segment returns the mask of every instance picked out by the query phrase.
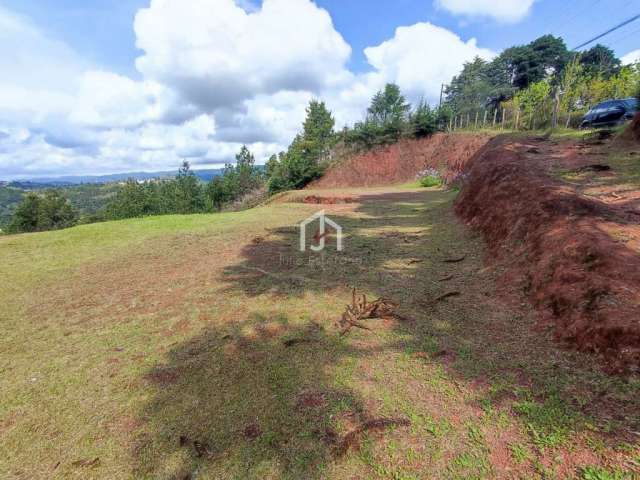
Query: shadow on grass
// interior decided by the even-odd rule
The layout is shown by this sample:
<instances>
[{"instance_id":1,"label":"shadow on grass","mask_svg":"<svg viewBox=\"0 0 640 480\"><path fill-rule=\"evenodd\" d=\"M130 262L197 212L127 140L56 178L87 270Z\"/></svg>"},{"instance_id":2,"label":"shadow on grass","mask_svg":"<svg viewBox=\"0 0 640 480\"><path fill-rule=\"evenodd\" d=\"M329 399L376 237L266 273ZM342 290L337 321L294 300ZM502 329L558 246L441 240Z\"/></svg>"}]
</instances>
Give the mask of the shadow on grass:
<instances>
[{"instance_id":1,"label":"shadow on grass","mask_svg":"<svg viewBox=\"0 0 640 480\"><path fill-rule=\"evenodd\" d=\"M339 336L328 334L320 324L292 325L286 316L255 313L246 322L224 329L210 329L190 342L178 346L169 353L166 363L155 367L145 379L154 386L155 393L140 416L146 422L145 433L139 437L134 453L136 458L136 476L156 478L188 478L195 473L205 478L319 478L327 462L341 453L341 436L348 427L367 421L369 417L359 397L340 382L341 361L373 353L348 346Z\"/></svg>"},{"instance_id":2,"label":"shadow on grass","mask_svg":"<svg viewBox=\"0 0 640 480\"><path fill-rule=\"evenodd\" d=\"M177 345L149 377L158 387L141 416L148 427L134 452L140 476L182 478L196 471L206 477L263 478L267 477L318 478L336 455L336 439L350 423L365 421L369 415L359 394L348 387L351 371L340 366L385 351L429 354L429 361L444 363L447 373L478 394L458 401L475 401L488 409L504 407L520 416L543 447L561 445L572 432L585 431L592 420L615 440L626 438L618 426L637 427L640 397L637 384L601 374L589 356L558 350L549 333L534 331L531 315L511 310L492 298L495 292L492 275L482 269L482 243L457 223L450 209L452 193L427 191L362 197L354 215L328 214L346 230L344 253L329 247L318 255L298 251L298 229L294 226L272 231L267 238L257 238L243 249L243 261L226 268L227 293L263 299L286 310L288 302L309 295L335 293L335 319L339 318L352 286L370 294L390 298L400 304L399 313L409 320L391 327L403 336L368 347L340 336L330 323L319 325L268 313L269 306L228 330L212 329L185 344ZM460 291L460 298L429 305L429 301L450 290ZM446 263L450 259L465 256L464 262ZM287 348L285 340L304 339ZM446 283L437 279L451 277Z\"/></svg>"}]
</instances>

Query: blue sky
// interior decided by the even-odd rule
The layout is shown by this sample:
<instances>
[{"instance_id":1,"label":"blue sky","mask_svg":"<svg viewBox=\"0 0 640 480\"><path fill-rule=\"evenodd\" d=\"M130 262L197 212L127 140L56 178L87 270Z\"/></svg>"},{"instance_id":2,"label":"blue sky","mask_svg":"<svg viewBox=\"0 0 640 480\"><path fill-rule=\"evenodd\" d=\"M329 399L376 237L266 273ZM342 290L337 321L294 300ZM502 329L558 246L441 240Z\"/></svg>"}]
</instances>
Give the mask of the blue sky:
<instances>
[{"instance_id":1,"label":"blue sky","mask_svg":"<svg viewBox=\"0 0 640 480\"><path fill-rule=\"evenodd\" d=\"M371 95L387 81L398 82L409 98L436 102L440 84L449 80L474 55L490 58L508 46L526 43L546 33L563 36L571 48L640 11L638 0L366 0L235 0L126 0L4 0L0 5L0 66L5 74L0 80L0 179L65 174L111 173L133 170L166 170L187 157L195 166L214 166L230 160L241 145L247 143L261 160L286 147L295 134L304 115L304 106L312 98L323 98L333 110L339 127L359 120ZM640 20L601 40L621 57L640 49Z\"/></svg>"},{"instance_id":2,"label":"blue sky","mask_svg":"<svg viewBox=\"0 0 640 480\"><path fill-rule=\"evenodd\" d=\"M535 3L530 13L523 21L511 24L497 23L489 19L476 20L462 19L442 9L436 8L432 2L423 0L320 0L316 3L329 11L338 30L354 50L350 66L355 71L363 71L369 68L363 53L364 47L377 44L392 36L396 27L426 21L440 25L468 38L476 37L483 46L499 51L509 46L524 43L548 33L564 37L570 49L634 14L640 13L640 4L635 0L578 0L562 2L555 0L540 0ZM135 47L133 19L138 9L148 6L150 0L4 0L4 4L15 11L31 17L37 24L73 46L85 56L120 73L138 75L133 62L140 52ZM640 47L640 22L636 22L600 41L622 56Z\"/></svg>"}]
</instances>

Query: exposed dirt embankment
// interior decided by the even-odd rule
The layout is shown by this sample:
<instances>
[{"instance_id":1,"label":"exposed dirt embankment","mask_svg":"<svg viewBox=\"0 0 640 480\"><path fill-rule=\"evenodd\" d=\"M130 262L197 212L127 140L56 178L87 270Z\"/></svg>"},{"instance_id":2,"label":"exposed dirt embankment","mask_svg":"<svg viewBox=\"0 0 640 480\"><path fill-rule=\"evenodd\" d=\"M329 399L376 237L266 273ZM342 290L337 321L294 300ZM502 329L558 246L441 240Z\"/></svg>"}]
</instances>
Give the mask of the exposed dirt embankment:
<instances>
[{"instance_id":1,"label":"exposed dirt embankment","mask_svg":"<svg viewBox=\"0 0 640 480\"><path fill-rule=\"evenodd\" d=\"M640 255L630 238L638 235L638 213L629 202L613 201L582 195L574 184L551 177L550 168L565 168L583 171L598 158L578 145L557 145L543 140L519 141L499 137L470 161L465 176L465 185L456 203L456 211L471 227L483 233L492 255L506 267L505 279L522 286L535 307L541 312L544 320L554 325L557 337L572 344L581 350L599 353L606 357L610 370L621 370L627 367L637 368L640 364Z\"/></svg>"},{"instance_id":2,"label":"exposed dirt embankment","mask_svg":"<svg viewBox=\"0 0 640 480\"><path fill-rule=\"evenodd\" d=\"M462 169L466 162L488 143L491 137L485 134L437 134L431 137L419 140L404 140L396 144L380 148L354 156L330 168L322 178L312 184L309 188L363 187L382 186L407 182L415 179L418 173L429 167L439 168L448 177L453 176Z\"/></svg>"},{"instance_id":3,"label":"exposed dirt embankment","mask_svg":"<svg viewBox=\"0 0 640 480\"><path fill-rule=\"evenodd\" d=\"M638 113L625 132L623 136L624 139L633 141L640 142L640 113Z\"/></svg>"}]
</instances>

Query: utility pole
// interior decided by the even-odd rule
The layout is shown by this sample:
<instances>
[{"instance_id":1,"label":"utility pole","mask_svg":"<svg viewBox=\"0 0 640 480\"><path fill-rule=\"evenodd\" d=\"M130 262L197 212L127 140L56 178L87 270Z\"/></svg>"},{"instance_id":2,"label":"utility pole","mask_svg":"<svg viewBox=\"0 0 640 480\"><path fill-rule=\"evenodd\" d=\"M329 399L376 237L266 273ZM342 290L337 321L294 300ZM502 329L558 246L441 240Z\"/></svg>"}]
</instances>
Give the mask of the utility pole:
<instances>
[{"instance_id":1,"label":"utility pole","mask_svg":"<svg viewBox=\"0 0 640 480\"><path fill-rule=\"evenodd\" d=\"M438 108L440 109L442 105L443 97L444 87L444 83L442 83L441 86L440 98L439 102L439 106Z\"/></svg>"}]
</instances>

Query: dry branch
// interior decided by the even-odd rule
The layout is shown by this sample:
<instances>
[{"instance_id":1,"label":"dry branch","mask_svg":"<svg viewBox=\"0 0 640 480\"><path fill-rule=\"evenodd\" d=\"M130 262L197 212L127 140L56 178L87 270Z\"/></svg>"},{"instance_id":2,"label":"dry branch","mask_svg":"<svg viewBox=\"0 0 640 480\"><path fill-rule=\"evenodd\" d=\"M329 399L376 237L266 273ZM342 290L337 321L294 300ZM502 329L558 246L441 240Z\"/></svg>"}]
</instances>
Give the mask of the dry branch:
<instances>
[{"instance_id":1,"label":"dry branch","mask_svg":"<svg viewBox=\"0 0 640 480\"><path fill-rule=\"evenodd\" d=\"M369 420L346 434L339 442L336 447L336 454L339 458L344 455L352 448L357 450L360 443L360 438L365 432L372 431L381 431L391 427L410 426L411 422L407 419L403 418L379 418L375 419Z\"/></svg>"},{"instance_id":2,"label":"dry branch","mask_svg":"<svg viewBox=\"0 0 640 480\"><path fill-rule=\"evenodd\" d=\"M463 256L455 258L449 258L442 261L445 263L459 263L465 260L466 259L466 255Z\"/></svg>"},{"instance_id":3,"label":"dry branch","mask_svg":"<svg viewBox=\"0 0 640 480\"><path fill-rule=\"evenodd\" d=\"M367 302L365 294L358 296L355 287L352 292L352 301L351 305L347 305L345 311L342 315L341 320L337 323L341 330L341 334L344 335L350 331L353 327L368 330L372 330L360 322L367 319L386 318L394 316L393 312L398 305L388 299L380 298L371 303Z\"/></svg>"}]
</instances>

